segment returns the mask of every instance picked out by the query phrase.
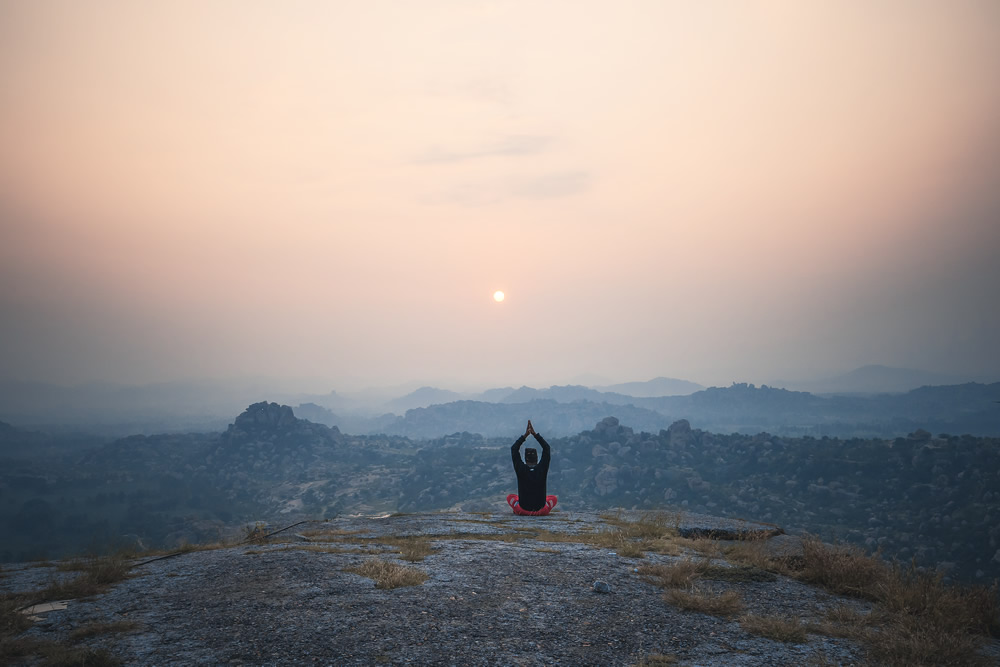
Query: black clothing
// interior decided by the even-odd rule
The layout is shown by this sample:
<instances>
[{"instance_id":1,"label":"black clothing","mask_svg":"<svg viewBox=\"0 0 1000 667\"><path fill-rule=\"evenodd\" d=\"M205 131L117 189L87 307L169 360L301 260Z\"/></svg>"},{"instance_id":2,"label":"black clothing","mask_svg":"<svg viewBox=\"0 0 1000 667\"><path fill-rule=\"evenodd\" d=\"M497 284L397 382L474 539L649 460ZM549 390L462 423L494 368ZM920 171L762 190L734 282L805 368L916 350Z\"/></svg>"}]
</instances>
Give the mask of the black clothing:
<instances>
[{"instance_id":1,"label":"black clothing","mask_svg":"<svg viewBox=\"0 0 1000 667\"><path fill-rule=\"evenodd\" d=\"M512 446L511 450L513 463L517 478L518 486L518 503L522 509L529 511L536 511L542 509L546 503L546 481L550 460L550 448L547 442L538 434L532 434L542 447L542 455L538 464L534 466L529 466L521 459L520 448L526 439L526 435L520 437Z\"/></svg>"}]
</instances>

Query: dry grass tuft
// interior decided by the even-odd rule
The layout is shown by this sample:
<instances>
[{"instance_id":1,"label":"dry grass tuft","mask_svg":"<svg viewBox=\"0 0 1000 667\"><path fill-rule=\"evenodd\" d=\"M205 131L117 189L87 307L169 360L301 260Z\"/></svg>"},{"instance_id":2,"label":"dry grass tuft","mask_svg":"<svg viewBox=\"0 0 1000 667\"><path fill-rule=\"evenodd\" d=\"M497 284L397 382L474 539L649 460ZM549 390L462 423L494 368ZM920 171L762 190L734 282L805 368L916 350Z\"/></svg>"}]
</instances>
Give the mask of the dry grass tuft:
<instances>
[{"instance_id":1,"label":"dry grass tuft","mask_svg":"<svg viewBox=\"0 0 1000 667\"><path fill-rule=\"evenodd\" d=\"M355 530L349 530L326 528L318 528L303 531L300 533L306 537L313 538L328 539L332 541L341 539L350 536L358 535L361 531Z\"/></svg>"},{"instance_id":2,"label":"dry grass tuft","mask_svg":"<svg viewBox=\"0 0 1000 667\"><path fill-rule=\"evenodd\" d=\"M877 586L874 594L879 605L879 625L866 633L872 657L884 665L951 664L974 665L992 663L978 654L977 650L987 636L998 633L998 605L997 588L944 586L940 575L920 572L913 567L885 566L887 572Z\"/></svg>"},{"instance_id":3,"label":"dry grass tuft","mask_svg":"<svg viewBox=\"0 0 1000 667\"><path fill-rule=\"evenodd\" d=\"M697 563L690 559L683 559L672 563L640 566L637 571L641 577L657 586L670 589L689 587L699 578L706 567L706 563Z\"/></svg>"},{"instance_id":4,"label":"dry grass tuft","mask_svg":"<svg viewBox=\"0 0 1000 667\"><path fill-rule=\"evenodd\" d=\"M672 556L680 556L684 553L683 544L683 538L661 538L643 541L643 545L647 552Z\"/></svg>"},{"instance_id":5,"label":"dry grass tuft","mask_svg":"<svg viewBox=\"0 0 1000 667\"><path fill-rule=\"evenodd\" d=\"M873 623L873 616L861 612L847 605L839 605L829 608L826 612L824 621L817 623L810 623L807 628L809 632L832 637L848 638L863 640L868 627Z\"/></svg>"},{"instance_id":6,"label":"dry grass tuft","mask_svg":"<svg viewBox=\"0 0 1000 667\"><path fill-rule=\"evenodd\" d=\"M937 626L950 631L963 631L975 634L997 636L1000 632L1000 602L996 581L991 587L947 585L943 583L942 574L919 571L913 563L907 568L894 564L890 567L885 567L886 572L876 591L876 598L887 612L894 615L918 616L935 619Z\"/></svg>"},{"instance_id":7,"label":"dry grass tuft","mask_svg":"<svg viewBox=\"0 0 1000 667\"><path fill-rule=\"evenodd\" d=\"M26 615L20 611L27 603L23 596L12 594L5 594L0 597L0 642L23 632L31 626L31 622Z\"/></svg>"},{"instance_id":8,"label":"dry grass tuft","mask_svg":"<svg viewBox=\"0 0 1000 667\"><path fill-rule=\"evenodd\" d=\"M628 540L620 540L612 543L609 547L613 549L619 556L629 558L644 558L646 550L645 543Z\"/></svg>"},{"instance_id":9,"label":"dry grass tuft","mask_svg":"<svg viewBox=\"0 0 1000 667\"><path fill-rule=\"evenodd\" d=\"M804 552L801 569L794 575L803 580L820 585L831 591L873 601L877 606L876 623L859 635L868 644L872 657L883 665L935 664L976 664L981 661L976 649L987 636L1000 630L1000 607L996 588L951 586L943 584L941 575L919 571L913 564L906 569L898 564L889 565L876 556L865 555L859 548L841 545L825 545L817 539L804 540Z\"/></svg>"},{"instance_id":10,"label":"dry grass tuft","mask_svg":"<svg viewBox=\"0 0 1000 667\"><path fill-rule=\"evenodd\" d=\"M424 536L400 536L398 537L388 537L378 538L376 542L397 549L401 558L410 562L416 562L424 560L425 557L436 552L438 548L432 546L428 537Z\"/></svg>"},{"instance_id":11,"label":"dry grass tuft","mask_svg":"<svg viewBox=\"0 0 1000 667\"><path fill-rule=\"evenodd\" d=\"M620 511L618 513L602 515L603 520L611 527L594 531L590 526L583 526L581 531L574 534L549 531L539 531L531 536L542 542L558 542L583 544L613 551L620 556L632 558L643 558L648 551L677 555L681 552L674 543L677 533L677 515L663 512L650 512L642 515L635 521L626 520Z\"/></svg>"},{"instance_id":12,"label":"dry grass tuft","mask_svg":"<svg viewBox=\"0 0 1000 667\"><path fill-rule=\"evenodd\" d=\"M855 545L826 545L814 536L802 540L803 553L799 556L776 558L769 556L762 542L752 541L738 545L727 552L731 559L789 575L837 594L858 598L874 603L875 609L869 616L843 609L830 612L826 622L810 627L815 631L834 636L848 636L864 642L873 661L886 665L974 665L983 663L984 659L977 651L986 636L1000 634L1000 605L997 588L951 586L944 583L940 575L920 571L913 565L888 564L876 555L868 555Z\"/></svg>"},{"instance_id":13,"label":"dry grass tuft","mask_svg":"<svg viewBox=\"0 0 1000 667\"><path fill-rule=\"evenodd\" d=\"M711 589L694 584L686 590L676 589L668 590L664 595L665 600L683 610L725 617L733 616L743 611L743 604L741 596L737 591L727 591L718 593Z\"/></svg>"},{"instance_id":14,"label":"dry grass tuft","mask_svg":"<svg viewBox=\"0 0 1000 667\"><path fill-rule=\"evenodd\" d=\"M934 622L927 618L897 617L885 624L863 634L862 639L867 643L870 657L877 664L892 667L908 667L912 665L960 665L967 666L996 664L976 651L982 643L977 637L964 633L940 633Z\"/></svg>"},{"instance_id":15,"label":"dry grass tuft","mask_svg":"<svg viewBox=\"0 0 1000 667\"><path fill-rule=\"evenodd\" d=\"M834 593L875 601L878 601L878 590L886 581L889 572L887 566L877 557L867 556L858 546L841 544L829 546L813 536L802 540L803 552L800 562L793 564L793 573L796 578L807 583L818 585Z\"/></svg>"},{"instance_id":16,"label":"dry grass tuft","mask_svg":"<svg viewBox=\"0 0 1000 667\"><path fill-rule=\"evenodd\" d=\"M368 560L356 567L346 569L345 571L362 575L375 581L375 587L381 589L391 589L402 587L420 585L428 579L428 575L419 569L378 558Z\"/></svg>"},{"instance_id":17,"label":"dry grass tuft","mask_svg":"<svg viewBox=\"0 0 1000 667\"><path fill-rule=\"evenodd\" d=\"M807 641L807 628L796 619L777 616L750 615L742 616L739 620L741 627L747 632L778 641L789 643L801 643Z\"/></svg>"},{"instance_id":18,"label":"dry grass tuft","mask_svg":"<svg viewBox=\"0 0 1000 667\"><path fill-rule=\"evenodd\" d=\"M781 574L788 575L797 564L799 557L776 557L769 552L767 542L768 536L753 535L723 550L725 555L728 560L748 566Z\"/></svg>"},{"instance_id":19,"label":"dry grass tuft","mask_svg":"<svg viewBox=\"0 0 1000 667\"><path fill-rule=\"evenodd\" d=\"M706 538L689 538L677 537L673 542L680 548L697 553L707 558L715 559L720 558L724 555L723 549L717 540Z\"/></svg>"},{"instance_id":20,"label":"dry grass tuft","mask_svg":"<svg viewBox=\"0 0 1000 667\"><path fill-rule=\"evenodd\" d=\"M844 626L853 627L862 627L868 623L870 619L869 615L845 604L840 604L827 609L825 616L828 621Z\"/></svg>"},{"instance_id":21,"label":"dry grass tuft","mask_svg":"<svg viewBox=\"0 0 1000 667\"><path fill-rule=\"evenodd\" d=\"M88 624L75 629L68 635L70 639L76 641L91 637L108 634L114 634L130 632L138 630L141 626L139 623L132 621L114 621L116 622L94 623Z\"/></svg>"},{"instance_id":22,"label":"dry grass tuft","mask_svg":"<svg viewBox=\"0 0 1000 667\"><path fill-rule=\"evenodd\" d=\"M40 599L47 600L75 599L103 593L112 585L126 579L131 568L131 564L127 558L119 554L97 557L78 561L74 568L82 573L74 579L59 581L54 581L45 589L39 592Z\"/></svg>"},{"instance_id":23,"label":"dry grass tuft","mask_svg":"<svg viewBox=\"0 0 1000 667\"><path fill-rule=\"evenodd\" d=\"M656 511L643 513L634 521L626 520L620 511L614 515L606 514L602 515L602 519L607 523L615 527L626 537L636 539L651 540L677 536L680 519L680 515L672 512Z\"/></svg>"}]
</instances>

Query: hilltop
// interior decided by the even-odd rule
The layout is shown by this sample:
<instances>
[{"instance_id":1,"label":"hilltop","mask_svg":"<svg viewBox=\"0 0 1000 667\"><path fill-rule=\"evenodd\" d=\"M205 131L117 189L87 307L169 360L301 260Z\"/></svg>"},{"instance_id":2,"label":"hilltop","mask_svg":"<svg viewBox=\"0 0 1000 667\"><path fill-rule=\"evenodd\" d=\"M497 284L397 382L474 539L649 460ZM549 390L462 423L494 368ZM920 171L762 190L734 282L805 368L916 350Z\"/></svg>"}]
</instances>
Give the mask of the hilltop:
<instances>
[{"instance_id":1,"label":"hilltop","mask_svg":"<svg viewBox=\"0 0 1000 667\"><path fill-rule=\"evenodd\" d=\"M0 657L58 654L86 664L267 664L660 665L665 664L728 665L857 664L872 658L883 664L972 662L1000 656L1000 646L984 634L996 629L995 608L982 590L945 590L928 578L919 590L926 607L906 612L892 609L909 593L879 584L902 580L870 558L805 539L786 536L776 526L687 514L557 512L547 517L517 517L507 513L445 513L343 518L300 525L261 540L264 529L258 525L243 544L212 545L162 557L17 566L3 571L0 586L7 593ZM64 604L29 607L37 620L31 625L15 611L54 598L70 600Z\"/></svg>"}]
</instances>

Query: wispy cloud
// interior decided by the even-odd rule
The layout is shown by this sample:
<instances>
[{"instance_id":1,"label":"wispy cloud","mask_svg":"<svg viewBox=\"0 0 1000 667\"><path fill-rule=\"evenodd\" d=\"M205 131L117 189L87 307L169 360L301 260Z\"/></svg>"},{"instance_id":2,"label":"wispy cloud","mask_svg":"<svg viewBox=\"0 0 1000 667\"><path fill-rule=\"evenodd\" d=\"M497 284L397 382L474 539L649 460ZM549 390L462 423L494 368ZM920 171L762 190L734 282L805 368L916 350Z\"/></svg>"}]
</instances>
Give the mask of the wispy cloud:
<instances>
[{"instance_id":1,"label":"wispy cloud","mask_svg":"<svg viewBox=\"0 0 1000 667\"><path fill-rule=\"evenodd\" d=\"M531 199L542 199L564 197L581 193L591 188L591 174L584 171L567 171L551 173L532 178L520 180L511 187L511 194L517 197Z\"/></svg>"},{"instance_id":2,"label":"wispy cloud","mask_svg":"<svg viewBox=\"0 0 1000 667\"><path fill-rule=\"evenodd\" d=\"M549 136L531 135L508 135L492 143L465 150L456 150L435 146L431 147L416 159L416 163L434 164L459 162L489 157L508 156L519 156L540 154L553 143L553 138Z\"/></svg>"}]
</instances>

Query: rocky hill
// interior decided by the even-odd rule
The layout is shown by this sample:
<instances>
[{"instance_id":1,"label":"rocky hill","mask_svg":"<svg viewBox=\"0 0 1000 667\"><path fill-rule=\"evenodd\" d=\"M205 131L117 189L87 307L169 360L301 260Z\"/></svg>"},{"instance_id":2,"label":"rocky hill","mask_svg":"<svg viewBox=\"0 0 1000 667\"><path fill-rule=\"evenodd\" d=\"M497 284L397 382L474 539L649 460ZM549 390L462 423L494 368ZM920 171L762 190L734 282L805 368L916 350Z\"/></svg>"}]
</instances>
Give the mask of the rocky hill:
<instances>
[{"instance_id":1,"label":"rocky hill","mask_svg":"<svg viewBox=\"0 0 1000 667\"><path fill-rule=\"evenodd\" d=\"M0 660L62 659L64 664L260 664L665 665L920 664L987 664L1000 656L1000 646L989 634L998 628L994 596L979 589L944 589L932 579L908 580L858 553L782 534L775 526L687 514L559 512L546 517L516 517L507 512L396 515L384 518L349 518L301 524L267 537L258 525L241 544L209 545L159 557L133 557L7 567L0 575ZM899 600L919 588L924 607L902 609Z\"/></svg>"}]
</instances>

